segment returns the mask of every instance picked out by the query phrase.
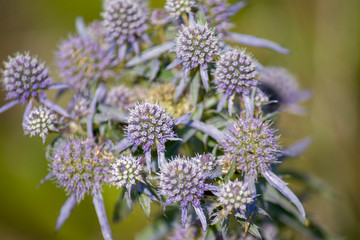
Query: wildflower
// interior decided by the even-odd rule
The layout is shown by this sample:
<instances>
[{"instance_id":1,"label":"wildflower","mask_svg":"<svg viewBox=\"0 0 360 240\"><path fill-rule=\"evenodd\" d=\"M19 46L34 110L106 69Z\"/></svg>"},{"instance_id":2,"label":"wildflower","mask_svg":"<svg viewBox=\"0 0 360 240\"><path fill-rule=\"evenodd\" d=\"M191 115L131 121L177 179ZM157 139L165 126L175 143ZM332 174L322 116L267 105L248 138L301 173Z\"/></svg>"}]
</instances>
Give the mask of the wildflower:
<instances>
[{"instance_id":1,"label":"wildflower","mask_svg":"<svg viewBox=\"0 0 360 240\"><path fill-rule=\"evenodd\" d=\"M85 95L89 95L90 88L95 85L98 81L103 80L113 75L110 69L113 65L114 58L107 49L103 48L95 41L89 38L85 38L78 36L74 36L62 42L56 55L57 59L58 67L64 79L71 88Z\"/></svg>"},{"instance_id":2,"label":"wildflower","mask_svg":"<svg viewBox=\"0 0 360 240\"><path fill-rule=\"evenodd\" d=\"M40 108L35 108L30 112L28 116L25 117L25 121L23 123L23 127L25 134L30 134L31 137L35 135L39 135L43 140L43 142L45 142L47 134L50 132L58 131L58 130L55 126L57 122L57 116L54 112L49 109L45 107L38 107Z\"/></svg>"},{"instance_id":3,"label":"wildflower","mask_svg":"<svg viewBox=\"0 0 360 240\"><path fill-rule=\"evenodd\" d=\"M64 188L68 194L74 193L76 197L77 201L81 201L86 194L90 194L94 195L95 193L100 192L103 184L109 182L109 169L112 158L111 155L101 152L101 148L92 141L83 139L69 138L60 147L55 150L50 162L50 168L56 177L56 181L60 187Z\"/></svg>"},{"instance_id":4,"label":"wildflower","mask_svg":"<svg viewBox=\"0 0 360 240\"><path fill-rule=\"evenodd\" d=\"M298 103L307 100L311 94L308 90L302 91L299 90L299 85L297 81L294 76L290 74L287 70L283 68L273 67L267 67L264 72L260 79L261 84L260 87L263 91L269 95L271 100L279 101L276 107L283 106L291 111L291 112L299 114L304 113L304 109L297 105Z\"/></svg>"},{"instance_id":5,"label":"wildflower","mask_svg":"<svg viewBox=\"0 0 360 240\"><path fill-rule=\"evenodd\" d=\"M222 186L220 190L214 193L218 197L217 201L217 205L222 206L223 210L220 212L216 213L217 217L214 221L219 220L219 219L228 216L229 213L236 214L240 216L245 217L246 213L247 205L252 203L254 200L254 195L249 189L246 183L244 183L235 179L234 181L230 181L226 183Z\"/></svg>"},{"instance_id":6,"label":"wildflower","mask_svg":"<svg viewBox=\"0 0 360 240\"><path fill-rule=\"evenodd\" d=\"M191 26L185 27L181 30L176 42L176 54L177 58L166 68L170 69L174 67L181 63L184 69L183 81L187 75L190 70L195 68L200 67L200 73L203 84L207 92L209 88L208 64L212 62L214 58L219 55L219 51L218 40L214 33L212 29L209 29L207 25L196 24L192 24Z\"/></svg>"},{"instance_id":7,"label":"wildflower","mask_svg":"<svg viewBox=\"0 0 360 240\"><path fill-rule=\"evenodd\" d=\"M93 197L93 202L100 224L103 233L104 239L108 240L112 239L109 224L107 220L104 204L101 192L102 188L102 185L109 182L110 178L109 169L114 157L110 154L103 151L100 146L96 145L92 140L79 139L75 138L67 138L54 150L49 163L50 170L58 186L64 188L66 192L70 195L62 207L58 219L57 218L56 230L60 229L63 224L70 214L76 203L81 201L86 194L91 194Z\"/></svg>"},{"instance_id":8,"label":"wildflower","mask_svg":"<svg viewBox=\"0 0 360 240\"><path fill-rule=\"evenodd\" d=\"M134 91L131 89L126 87L126 86L121 85L111 89L106 96L105 103L111 106L116 107L122 110L123 111L127 111L135 106L136 99Z\"/></svg>"},{"instance_id":9,"label":"wildflower","mask_svg":"<svg viewBox=\"0 0 360 240\"><path fill-rule=\"evenodd\" d=\"M271 171L270 165L277 163L277 159L280 155L280 147L277 142L279 137L275 135L275 129L270 128L270 125L268 121L263 122L259 119L251 118L240 118L232 125L231 125L227 134L220 144L224 151L227 158L231 159L232 162L235 161L235 168L243 173L247 177L256 180L260 174L273 186L279 190L283 194L292 202L296 205L303 219L305 220L305 212L301 203L294 193L287 187L287 184Z\"/></svg>"},{"instance_id":10,"label":"wildflower","mask_svg":"<svg viewBox=\"0 0 360 240\"><path fill-rule=\"evenodd\" d=\"M263 112L262 108L266 105L269 104L270 104L269 99L269 98L263 91L258 88L256 90L254 101L254 107L255 107L254 111L254 115L256 116L260 116Z\"/></svg>"},{"instance_id":11,"label":"wildflower","mask_svg":"<svg viewBox=\"0 0 360 240\"><path fill-rule=\"evenodd\" d=\"M170 19L169 18L165 11L162 9L154 9L150 18L151 23L154 25L160 25L158 26L164 25L169 22Z\"/></svg>"},{"instance_id":12,"label":"wildflower","mask_svg":"<svg viewBox=\"0 0 360 240\"><path fill-rule=\"evenodd\" d=\"M196 2L192 0L167 0L166 2L165 9L169 14L171 17L175 19L183 15L183 14L187 14L191 12L191 8L195 6Z\"/></svg>"},{"instance_id":13,"label":"wildflower","mask_svg":"<svg viewBox=\"0 0 360 240\"><path fill-rule=\"evenodd\" d=\"M110 181L111 183L119 188L121 187L125 187L129 193L130 195L131 186L135 185L136 181L143 181L142 178L141 173L143 165L140 161L140 158L129 156L122 156L118 158L117 158L113 164L111 166L110 171L111 177Z\"/></svg>"},{"instance_id":14,"label":"wildflower","mask_svg":"<svg viewBox=\"0 0 360 240\"><path fill-rule=\"evenodd\" d=\"M195 162L202 168L203 172L210 172L214 169L216 165L216 161L213 155L209 153L205 154L201 154L203 155L198 154L190 160L196 161Z\"/></svg>"},{"instance_id":15,"label":"wildflower","mask_svg":"<svg viewBox=\"0 0 360 240\"><path fill-rule=\"evenodd\" d=\"M234 160L236 169L253 176L256 178L258 174L268 170L271 164L276 162L277 156L280 150L280 147L277 142L279 137L275 135L275 129L270 128L270 125L268 121L263 122L259 119L252 118L248 119L244 118L238 118L238 120L231 125L228 133L224 139L220 144L224 150L225 154L229 155L233 162Z\"/></svg>"},{"instance_id":16,"label":"wildflower","mask_svg":"<svg viewBox=\"0 0 360 240\"><path fill-rule=\"evenodd\" d=\"M144 40L145 35L144 33L147 28L148 15L147 10L136 1L124 0L115 0L110 2L105 6L105 11L102 15L104 19L103 20L107 37L106 36L107 41L111 43L114 42L119 48L119 52L118 56L121 61L125 57L127 49L127 45L130 44L135 52L139 55L139 40L142 39Z\"/></svg>"},{"instance_id":17,"label":"wildflower","mask_svg":"<svg viewBox=\"0 0 360 240\"><path fill-rule=\"evenodd\" d=\"M176 223L172 230L167 239L170 240L185 240L183 239L192 240L204 240L205 238L204 234L194 225L192 224L186 224L184 229L181 225L177 224Z\"/></svg>"},{"instance_id":18,"label":"wildflower","mask_svg":"<svg viewBox=\"0 0 360 240\"><path fill-rule=\"evenodd\" d=\"M71 100L68 105L67 110L74 119L80 118L85 116L88 115L89 112L90 100L89 98L85 97L79 93L76 93Z\"/></svg>"},{"instance_id":19,"label":"wildflower","mask_svg":"<svg viewBox=\"0 0 360 240\"><path fill-rule=\"evenodd\" d=\"M144 152L147 159L147 166L150 170L151 154L151 149L156 148L158 152L159 160L158 159L160 168L165 159L164 155L165 149L165 143L167 140L171 140L175 139L175 134L173 130L174 122L172 118L165 109L161 108L159 105L146 102L146 103L137 105L134 109L130 110L130 116L128 120L127 137L128 135L129 140L133 145L132 149L135 151L137 147L141 146Z\"/></svg>"},{"instance_id":20,"label":"wildflower","mask_svg":"<svg viewBox=\"0 0 360 240\"><path fill-rule=\"evenodd\" d=\"M164 209L170 204L176 202L180 202L181 210L181 225L184 229L187 219L188 204L191 204L200 220L205 232L207 227L206 218L200 204L200 199L203 197L204 191L213 190L215 187L205 183L206 175L197 163L188 159L180 157L177 157L166 164L161 168L160 177L160 184L161 194L168 197L164 205Z\"/></svg>"}]
</instances>

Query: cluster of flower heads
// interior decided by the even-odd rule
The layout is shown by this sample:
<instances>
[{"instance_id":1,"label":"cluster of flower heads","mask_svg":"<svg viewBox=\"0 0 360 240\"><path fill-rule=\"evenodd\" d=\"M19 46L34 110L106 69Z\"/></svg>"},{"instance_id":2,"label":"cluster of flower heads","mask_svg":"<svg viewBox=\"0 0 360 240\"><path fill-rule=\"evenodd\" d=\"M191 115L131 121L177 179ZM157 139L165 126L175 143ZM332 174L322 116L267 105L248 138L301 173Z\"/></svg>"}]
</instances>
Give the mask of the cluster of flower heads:
<instances>
[{"instance_id":1,"label":"cluster of flower heads","mask_svg":"<svg viewBox=\"0 0 360 240\"><path fill-rule=\"evenodd\" d=\"M46 137L49 132L53 132L58 131L58 130L55 125L56 125L58 117L57 116L54 112L49 109L45 107L38 107L40 108L35 108L30 112L28 116L26 116L24 122L23 121L23 126L25 134L30 134L30 136L34 136L36 135L40 136L43 140L44 143L46 138Z\"/></svg>"},{"instance_id":2,"label":"cluster of flower heads","mask_svg":"<svg viewBox=\"0 0 360 240\"><path fill-rule=\"evenodd\" d=\"M224 226L232 215L245 226L245 236L250 223L248 217L257 216L257 190L269 187L257 178L264 177L269 184L277 189L297 207L304 221L305 212L298 198L273 171L272 165L280 162L279 157L284 155L278 142L279 137L267 118L274 113L263 107L276 101L291 107L307 97L306 93L298 90L297 84L288 72L279 68L264 68L253 59L252 55L229 45L223 41L235 36L238 42L285 51L273 42L245 35L229 33L230 18L245 5L242 1L230 6L226 1L214 0L167 0L164 9L155 9L149 18L147 6L139 0L106 0L104 6L103 19L86 25L78 18L76 26L79 32L61 43L56 54L58 71L66 84L53 84L44 63L26 53L10 57L2 73L2 83L7 92L6 99L12 101L0 108L0 113L18 103L28 103L22 125L26 134L39 135L45 141L48 132L60 131L60 135L49 146L48 156L50 173L44 180L53 179L59 187L64 188L69 197L61 209L57 224L57 229L62 225L75 205L87 195L91 195L105 240L112 240L101 193L104 184L124 188L126 201L129 207L139 198L146 215L150 214L150 202L155 201L163 204L164 212L169 205L176 205L178 209L175 219L180 218L182 230L176 229L171 239L200 239L204 236L195 221L200 221L203 231L215 231L216 236L226 237L228 226ZM73 96L65 110L47 99L43 90L52 88L72 90ZM234 119L230 110L228 115L221 108L227 98L229 110L236 104L238 116ZM31 109L34 101L40 102L41 107ZM157 30L147 35L146 30L151 27ZM193 221L188 226L187 221L189 215ZM129 148L133 151L132 155L124 151ZM157 157L153 156L152 150L157 150ZM219 101L216 94L223 94ZM209 221L213 215L215 221ZM214 225L210 230L208 224ZM174 56L167 51L175 52ZM157 84L150 83L155 79Z\"/></svg>"},{"instance_id":3,"label":"cluster of flower heads","mask_svg":"<svg viewBox=\"0 0 360 240\"><path fill-rule=\"evenodd\" d=\"M37 98L43 94L41 90L47 89L53 81L49 76L48 72L48 68L46 67L44 62L39 62L38 58L29 55L29 53L22 54L18 53L13 57L9 57L9 60L4 64L5 68L3 71L3 84L4 90L8 92L5 98L9 100L17 99L23 104L28 102L32 97Z\"/></svg>"}]
</instances>

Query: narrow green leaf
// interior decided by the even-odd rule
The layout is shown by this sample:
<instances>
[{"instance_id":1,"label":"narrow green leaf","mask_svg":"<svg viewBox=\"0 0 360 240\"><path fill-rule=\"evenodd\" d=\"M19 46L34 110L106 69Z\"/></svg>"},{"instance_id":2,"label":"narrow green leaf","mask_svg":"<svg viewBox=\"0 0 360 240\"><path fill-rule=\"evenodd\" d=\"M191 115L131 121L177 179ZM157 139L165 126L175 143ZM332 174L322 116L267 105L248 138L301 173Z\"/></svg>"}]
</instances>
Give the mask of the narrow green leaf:
<instances>
[{"instance_id":1,"label":"narrow green leaf","mask_svg":"<svg viewBox=\"0 0 360 240\"><path fill-rule=\"evenodd\" d=\"M146 194L142 193L139 197L139 201L141 206L144 211L144 212L148 219L150 216L150 210L151 212L150 206L151 200Z\"/></svg>"}]
</instances>

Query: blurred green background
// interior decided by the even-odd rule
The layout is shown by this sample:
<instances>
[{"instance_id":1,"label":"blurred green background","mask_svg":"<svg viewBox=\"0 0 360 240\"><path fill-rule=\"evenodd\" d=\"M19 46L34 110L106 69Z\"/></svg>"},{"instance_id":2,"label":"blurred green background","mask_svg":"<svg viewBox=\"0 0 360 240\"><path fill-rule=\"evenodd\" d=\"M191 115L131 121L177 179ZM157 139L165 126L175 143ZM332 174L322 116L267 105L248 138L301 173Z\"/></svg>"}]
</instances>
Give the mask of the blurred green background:
<instances>
[{"instance_id":1,"label":"blurred green background","mask_svg":"<svg viewBox=\"0 0 360 240\"><path fill-rule=\"evenodd\" d=\"M329 199L315 194L305 202L305 208L310 216L337 235L350 239L360 239L360 191L359 122L360 72L359 68L360 24L360 1L354 0L341 1L333 0L258 0L249 1L249 5L234 18L234 30L273 40L292 50L291 56L280 55L269 50L248 48L262 64L284 66L297 75L303 88L312 88L314 92L313 99L306 104L309 111L307 116L299 117L286 114L281 117L282 133L282 142L287 143L311 134L314 142L301 158L288 161L283 168L296 169L315 174L329 183L335 191L335 196ZM39 182L47 173L47 164L41 139L23 136L21 121L24 107L18 106L0 115L0 240L19 239L35 239L39 240L52 239L101 239L101 233L93 207L89 197L79 204L61 230L55 234L54 229L59 210L66 198L64 192L51 183L36 187ZM100 18L101 0L0 0L0 56L1 62L16 51L29 51L47 61L55 74L54 61L54 52L60 40L66 38L70 32L74 32L74 21L77 16L83 16L87 22ZM126 221L111 226L116 239L132 239L137 232L150 222L138 208ZM109 217L117 197L116 191L105 188L104 196ZM152 6L163 7L164 1L152 0ZM0 92L0 105L4 104L4 92ZM307 239L295 233L294 239Z\"/></svg>"}]
</instances>

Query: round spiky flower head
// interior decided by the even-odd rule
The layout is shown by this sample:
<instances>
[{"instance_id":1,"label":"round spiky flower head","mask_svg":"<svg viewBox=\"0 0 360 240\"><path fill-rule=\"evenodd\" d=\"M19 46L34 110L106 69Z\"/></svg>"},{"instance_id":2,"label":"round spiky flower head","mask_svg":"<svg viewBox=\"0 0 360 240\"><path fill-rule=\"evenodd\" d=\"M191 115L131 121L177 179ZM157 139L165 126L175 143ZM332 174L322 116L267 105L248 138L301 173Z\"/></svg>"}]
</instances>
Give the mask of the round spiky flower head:
<instances>
[{"instance_id":1,"label":"round spiky flower head","mask_svg":"<svg viewBox=\"0 0 360 240\"><path fill-rule=\"evenodd\" d=\"M125 86L121 85L111 89L108 93L105 100L105 103L111 106L117 107L118 108L124 111L128 111L129 108L133 108L135 105L136 99L135 92L131 89Z\"/></svg>"},{"instance_id":2,"label":"round spiky flower head","mask_svg":"<svg viewBox=\"0 0 360 240\"><path fill-rule=\"evenodd\" d=\"M169 235L166 239L169 240L182 240L186 239L189 240L203 240L206 238L201 230L201 229L196 226L192 224L186 224L185 228L182 228L181 225L177 224L176 224Z\"/></svg>"},{"instance_id":3,"label":"round spiky flower head","mask_svg":"<svg viewBox=\"0 0 360 240\"><path fill-rule=\"evenodd\" d=\"M169 14L172 18L177 18L180 16L191 12L191 8L195 6L196 2L192 0L167 0L166 2L165 9Z\"/></svg>"},{"instance_id":4,"label":"round spiky flower head","mask_svg":"<svg viewBox=\"0 0 360 240\"><path fill-rule=\"evenodd\" d=\"M56 182L70 194L74 193L78 202L83 198L85 194L91 194L93 195L97 193L101 190L103 184L109 182L110 178L109 171L110 165L113 160L113 156L103 151L100 146L96 145L92 140L79 139L71 138L67 138L59 147L54 150L49 166L56 179Z\"/></svg>"},{"instance_id":5,"label":"round spiky flower head","mask_svg":"<svg viewBox=\"0 0 360 240\"><path fill-rule=\"evenodd\" d=\"M96 41L87 38L77 37L70 37L67 41L62 42L56 55L57 55L58 66L63 78L70 86L72 88L78 91L89 91L88 88L98 80L107 78L111 75L111 71L109 69L112 65L114 58L106 49L101 47Z\"/></svg>"},{"instance_id":6,"label":"round spiky flower head","mask_svg":"<svg viewBox=\"0 0 360 240\"><path fill-rule=\"evenodd\" d=\"M120 156L122 157L116 159L114 163L111 166L110 172L111 176L111 180L110 178L111 183L119 188L122 187L126 187L129 192L131 188L134 184L135 186L136 181L142 181L141 170L142 172L143 164L141 164L140 159L135 157L129 156Z\"/></svg>"},{"instance_id":7,"label":"round spiky flower head","mask_svg":"<svg viewBox=\"0 0 360 240\"><path fill-rule=\"evenodd\" d=\"M218 198L218 205L222 206L224 210L224 216L226 216L233 211L242 215L245 216L247 204L253 203L254 194L248 189L248 186L244 183L235 179L234 181L230 181L223 185L219 191L215 192L215 194Z\"/></svg>"},{"instance_id":8,"label":"round spiky flower head","mask_svg":"<svg viewBox=\"0 0 360 240\"><path fill-rule=\"evenodd\" d=\"M89 113L89 109L90 103L91 102L89 98L85 97L79 93L76 93L71 100L68 105L67 110L74 119L85 116Z\"/></svg>"},{"instance_id":9,"label":"round spiky flower head","mask_svg":"<svg viewBox=\"0 0 360 240\"><path fill-rule=\"evenodd\" d=\"M156 104L145 102L145 103L137 105L134 109L130 110L130 116L128 122L127 134L130 141L134 144L133 149L135 149L140 145L145 152L151 151L152 148L155 147L160 151L165 151L165 142L169 139L175 138L175 134L173 130L174 122L171 116L167 112L167 111Z\"/></svg>"},{"instance_id":10,"label":"round spiky flower head","mask_svg":"<svg viewBox=\"0 0 360 240\"><path fill-rule=\"evenodd\" d=\"M105 12L103 14L105 30L107 34L107 39L110 43L116 41L117 45L121 45L128 42L131 43L141 36L147 28L146 22L148 21L147 12L141 7L137 1L123 0L114 0L109 2L106 6Z\"/></svg>"},{"instance_id":11,"label":"round spiky flower head","mask_svg":"<svg viewBox=\"0 0 360 240\"><path fill-rule=\"evenodd\" d=\"M204 154L200 155L198 154L194 157L191 159L194 161L201 167L204 173L206 173L211 172L214 168L216 164L216 161L214 157L211 153L206 153L208 154Z\"/></svg>"},{"instance_id":12,"label":"round spiky flower head","mask_svg":"<svg viewBox=\"0 0 360 240\"><path fill-rule=\"evenodd\" d=\"M176 50L177 58L181 60L184 67L190 69L195 68L200 65L201 66L205 66L212 61L214 57L219 55L218 40L213 31L213 30L208 28L207 25L196 24L185 27L181 30L176 43Z\"/></svg>"},{"instance_id":13,"label":"round spiky flower head","mask_svg":"<svg viewBox=\"0 0 360 240\"><path fill-rule=\"evenodd\" d=\"M8 61L4 63L5 68L2 72L2 77L3 85L4 89L8 92L5 99L9 100L18 99L23 104L29 101L31 97L38 98L40 94L42 96L45 94L40 91L49 87L53 80L48 76L48 68L46 67L44 62L39 62L37 57L31 56L27 53L16 53L14 57L9 57Z\"/></svg>"},{"instance_id":14,"label":"round spiky flower head","mask_svg":"<svg viewBox=\"0 0 360 240\"><path fill-rule=\"evenodd\" d=\"M239 51L234 49L225 53L220 59L217 63L215 74L215 79L218 91L230 96L239 93L249 94L251 86L255 86L259 83L255 78L257 74L254 61L250 56L243 51Z\"/></svg>"},{"instance_id":15,"label":"round spiky flower head","mask_svg":"<svg viewBox=\"0 0 360 240\"><path fill-rule=\"evenodd\" d=\"M23 127L25 134L30 134L31 137L35 135L39 135L43 140L44 143L46 139L46 137L49 132L58 131L58 129L54 126L57 122L57 115L52 111L45 107L38 107L40 108L35 108L30 112L28 116L26 116L24 121L23 123Z\"/></svg>"},{"instance_id":16,"label":"round spiky flower head","mask_svg":"<svg viewBox=\"0 0 360 240\"><path fill-rule=\"evenodd\" d=\"M213 189L211 185L205 183L206 178L207 178L202 169L196 162L186 158L178 157L165 164L161 169L160 178L160 187L162 195L168 197L163 208L175 202L180 202L182 212L181 221L182 228L184 228L186 223L188 204L191 203L202 223L203 226L206 230L206 220L203 212L200 206L200 199L203 197L204 191Z\"/></svg>"},{"instance_id":17,"label":"round spiky flower head","mask_svg":"<svg viewBox=\"0 0 360 240\"><path fill-rule=\"evenodd\" d=\"M236 169L253 176L257 177L259 173L269 170L269 166L273 163L276 163L280 147L277 142L279 137L275 135L275 129L270 128L270 125L268 121L263 122L259 119L251 118L238 118L230 128L224 139L220 144L228 158L235 162Z\"/></svg>"}]
</instances>

